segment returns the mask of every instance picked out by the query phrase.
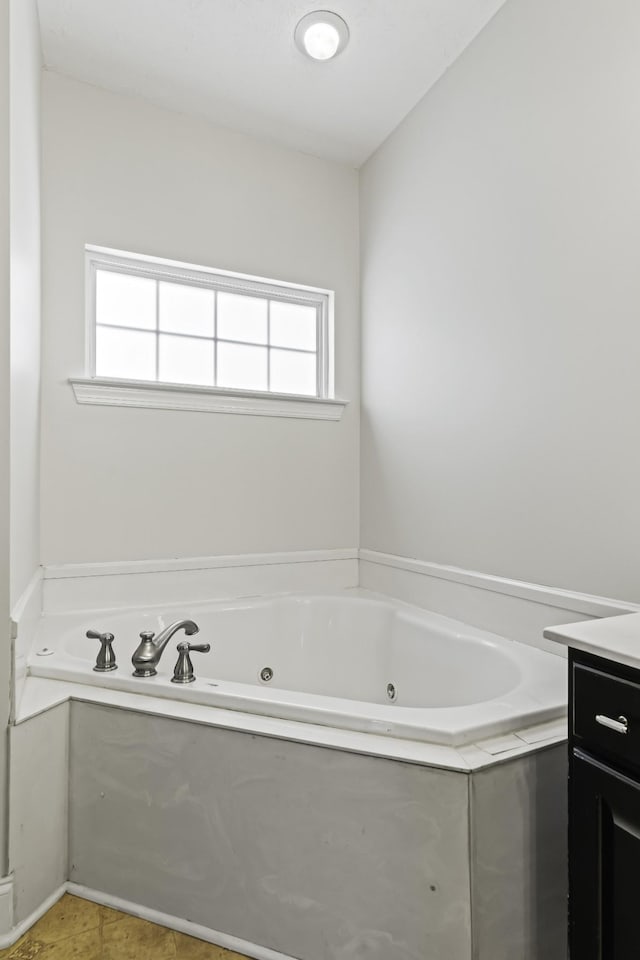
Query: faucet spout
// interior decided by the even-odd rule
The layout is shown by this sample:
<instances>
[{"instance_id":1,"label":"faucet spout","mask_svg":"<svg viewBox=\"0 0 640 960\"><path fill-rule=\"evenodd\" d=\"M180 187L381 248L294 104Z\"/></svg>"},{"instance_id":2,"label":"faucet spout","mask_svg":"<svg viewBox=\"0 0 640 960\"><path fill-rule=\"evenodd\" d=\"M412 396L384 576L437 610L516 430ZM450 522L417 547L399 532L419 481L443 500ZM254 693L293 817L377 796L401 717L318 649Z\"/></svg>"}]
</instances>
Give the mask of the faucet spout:
<instances>
[{"instance_id":1,"label":"faucet spout","mask_svg":"<svg viewBox=\"0 0 640 960\"><path fill-rule=\"evenodd\" d=\"M154 633L150 631L143 631L140 635L141 642L132 657L132 663L134 667L134 677L149 677L157 674L157 666L164 650L171 639L182 628L187 636L191 636L199 632L199 627L194 621L189 619L176 621L168 626L155 637Z\"/></svg>"}]
</instances>

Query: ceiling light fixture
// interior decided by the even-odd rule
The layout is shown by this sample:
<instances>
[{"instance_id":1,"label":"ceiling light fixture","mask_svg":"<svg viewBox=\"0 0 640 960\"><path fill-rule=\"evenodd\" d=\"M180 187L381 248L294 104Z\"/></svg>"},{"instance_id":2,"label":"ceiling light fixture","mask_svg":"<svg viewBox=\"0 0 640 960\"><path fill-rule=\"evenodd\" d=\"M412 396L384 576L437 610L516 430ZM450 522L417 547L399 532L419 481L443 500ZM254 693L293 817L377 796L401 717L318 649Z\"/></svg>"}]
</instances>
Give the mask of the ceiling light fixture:
<instances>
[{"instance_id":1,"label":"ceiling light fixture","mask_svg":"<svg viewBox=\"0 0 640 960\"><path fill-rule=\"evenodd\" d=\"M346 22L338 15L329 11L315 11L304 16L298 23L295 29L294 38L297 46L304 54L315 60L323 61L331 59L343 50L349 40L349 31Z\"/></svg>"}]
</instances>

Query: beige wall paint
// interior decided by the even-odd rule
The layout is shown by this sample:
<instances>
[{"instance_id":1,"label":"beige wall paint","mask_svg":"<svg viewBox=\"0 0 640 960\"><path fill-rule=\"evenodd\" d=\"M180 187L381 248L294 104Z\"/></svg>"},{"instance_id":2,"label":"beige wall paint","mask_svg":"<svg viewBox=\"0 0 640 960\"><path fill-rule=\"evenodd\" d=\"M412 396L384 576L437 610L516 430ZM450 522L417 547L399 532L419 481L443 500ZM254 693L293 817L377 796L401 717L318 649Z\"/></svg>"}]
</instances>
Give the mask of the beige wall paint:
<instances>
[{"instance_id":1,"label":"beige wall paint","mask_svg":"<svg viewBox=\"0 0 640 960\"><path fill-rule=\"evenodd\" d=\"M113 94L51 73L43 74L43 205L44 297L42 443L42 558L45 563L118 560L348 547L356 544L358 519L358 198L357 171L229 132L133 98ZM336 290L336 392L351 401L341 423L148 410L77 406L66 378L84 374L84 283L83 244L91 243Z\"/></svg>"},{"instance_id":2,"label":"beige wall paint","mask_svg":"<svg viewBox=\"0 0 640 960\"><path fill-rule=\"evenodd\" d=\"M11 172L10 258L11 268L11 446L10 451L11 473L10 485L11 515L11 605L12 609L39 565L39 455L41 286L40 280L40 112L41 57L38 17L35 0L11 0L11 141L10 150Z\"/></svg>"},{"instance_id":3,"label":"beige wall paint","mask_svg":"<svg viewBox=\"0 0 640 960\"><path fill-rule=\"evenodd\" d=\"M511 0L365 166L361 189L363 308L362 547L617 598L640 601L640 271L637 264L640 245L640 6L633 0L563 0Z\"/></svg>"}]
</instances>

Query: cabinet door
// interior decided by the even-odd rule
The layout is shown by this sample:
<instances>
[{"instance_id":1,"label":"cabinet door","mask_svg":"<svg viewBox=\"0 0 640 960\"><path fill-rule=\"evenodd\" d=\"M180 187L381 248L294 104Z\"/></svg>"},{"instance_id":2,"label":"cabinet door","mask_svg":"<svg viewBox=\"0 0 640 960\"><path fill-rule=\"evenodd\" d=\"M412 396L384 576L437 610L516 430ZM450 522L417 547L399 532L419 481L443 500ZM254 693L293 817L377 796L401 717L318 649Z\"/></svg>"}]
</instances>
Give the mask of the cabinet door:
<instances>
[{"instance_id":1,"label":"cabinet door","mask_svg":"<svg viewBox=\"0 0 640 960\"><path fill-rule=\"evenodd\" d=\"M570 797L570 960L638 960L640 956L640 784L614 771L575 749L571 766Z\"/></svg>"}]
</instances>

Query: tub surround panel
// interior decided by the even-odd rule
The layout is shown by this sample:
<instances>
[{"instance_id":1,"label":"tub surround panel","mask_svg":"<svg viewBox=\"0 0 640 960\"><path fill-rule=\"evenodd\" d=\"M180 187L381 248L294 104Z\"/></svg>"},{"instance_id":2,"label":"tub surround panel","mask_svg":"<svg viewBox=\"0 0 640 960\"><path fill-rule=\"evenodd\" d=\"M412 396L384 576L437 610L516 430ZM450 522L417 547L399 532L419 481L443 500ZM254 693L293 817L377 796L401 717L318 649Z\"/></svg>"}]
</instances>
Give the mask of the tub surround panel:
<instances>
[{"instance_id":1,"label":"tub surround panel","mask_svg":"<svg viewBox=\"0 0 640 960\"><path fill-rule=\"evenodd\" d=\"M425 955L461 960L470 958L469 885L466 776L178 722L73 703L71 726L71 811L70 858L72 881L214 928L289 955L316 960L347 960L362 955L383 960L422 960Z\"/></svg>"},{"instance_id":2,"label":"tub surround panel","mask_svg":"<svg viewBox=\"0 0 640 960\"><path fill-rule=\"evenodd\" d=\"M474 960L567 960L566 920L567 872L566 825L567 821L566 796L567 758L565 744L472 774L472 897Z\"/></svg>"},{"instance_id":3,"label":"tub surround panel","mask_svg":"<svg viewBox=\"0 0 640 960\"><path fill-rule=\"evenodd\" d=\"M11 612L11 625L14 659L13 663L14 677L10 719L15 719L17 707L22 695L26 676L27 660L42 613L43 595L42 568L39 567Z\"/></svg>"},{"instance_id":4,"label":"tub surround panel","mask_svg":"<svg viewBox=\"0 0 640 960\"><path fill-rule=\"evenodd\" d=\"M523 599L540 605L583 613L589 617L603 617L640 610L639 604L581 593L519 580L515 580L453 566L423 561L364 549L360 549L359 558L363 561L416 573L437 579L467 585L502 595Z\"/></svg>"},{"instance_id":5,"label":"tub surround panel","mask_svg":"<svg viewBox=\"0 0 640 960\"><path fill-rule=\"evenodd\" d=\"M640 605L482 574L481 573L350 547L340 549L140 560L99 563L50 564L42 569L43 613L161 604L246 596L258 596L276 592L315 591L360 587L391 597L558 654L558 644L547 643L541 633L549 624L616 616L640 611ZM38 573L28 588L33 591Z\"/></svg>"},{"instance_id":6,"label":"tub surround panel","mask_svg":"<svg viewBox=\"0 0 640 960\"><path fill-rule=\"evenodd\" d=\"M358 553L356 547L334 550L319 550L282 553L158 560L131 561L127 563L77 564L45 567L43 590L43 613L62 613L70 611L144 606L263 595L274 593L319 590L347 589L358 585Z\"/></svg>"},{"instance_id":7,"label":"tub surround panel","mask_svg":"<svg viewBox=\"0 0 640 960\"><path fill-rule=\"evenodd\" d=\"M10 775L10 823L9 852L11 869L15 878L14 922L19 923L27 918L55 893L67 879L68 795L69 756L68 752L69 704L65 703L20 725L10 727L11 770ZM40 789L33 789L36 782Z\"/></svg>"},{"instance_id":8,"label":"tub surround panel","mask_svg":"<svg viewBox=\"0 0 640 960\"><path fill-rule=\"evenodd\" d=\"M514 582L467 571L448 568L397 557L390 557L370 551L360 551L359 578L361 587L447 616L454 617L474 626L538 648L557 655L564 653L558 645L542 635L548 624L572 623L581 619L586 621L598 617L623 615L640 609L638 605L587 595L583 595L521 582L516 583L518 595L514 593Z\"/></svg>"}]
</instances>

